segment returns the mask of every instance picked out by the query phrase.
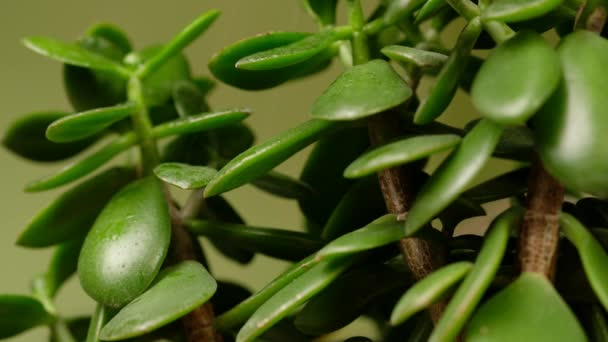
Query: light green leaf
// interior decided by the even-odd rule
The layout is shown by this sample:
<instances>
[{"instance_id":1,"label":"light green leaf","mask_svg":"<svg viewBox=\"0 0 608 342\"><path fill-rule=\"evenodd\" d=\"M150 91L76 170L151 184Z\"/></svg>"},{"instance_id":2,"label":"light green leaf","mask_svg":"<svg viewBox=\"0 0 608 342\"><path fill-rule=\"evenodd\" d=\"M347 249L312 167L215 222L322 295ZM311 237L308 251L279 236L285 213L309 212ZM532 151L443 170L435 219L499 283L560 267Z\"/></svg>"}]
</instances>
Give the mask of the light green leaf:
<instances>
[{"instance_id":1,"label":"light green leaf","mask_svg":"<svg viewBox=\"0 0 608 342\"><path fill-rule=\"evenodd\" d=\"M415 23L420 23L430 18L438 12L442 8L447 5L446 0L427 0L420 10L416 13Z\"/></svg>"},{"instance_id":2,"label":"light green leaf","mask_svg":"<svg viewBox=\"0 0 608 342\"><path fill-rule=\"evenodd\" d=\"M199 132L218 128L242 121L250 115L250 110L246 109L234 109L230 110L226 110L209 113L203 113L178 119L155 126L152 130L152 134L157 138L162 138L173 135L181 135Z\"/></svg>"},{"instance_id":3,"label":"light green leaf","mask_svg":"<svg viewBox=\"0 0 608 342\"><path fill-rule=\"evenodd\" d=\"M0 339L11 337L37 326L45 324L51 323L53 318L46 312L42 304L35 298L28 296L4 294L0 296Z\"/></svg>"},{"instance_id":4,"label":"light green leaf","mask_svg":"<svg viewBox=\"0 0 608 342\"><path fill-rule=\"evenodd\" d=\"M448 56L436 52L423 50L406 46L393 45L382 48L381 52L388 57L393 60L404 63L411 64L424 69L434 69L443 66L448 59Z\"/></svg>"},{"instance_id":5,"label":"light green leaf","mask_svg":"<svg viewBox=\"0 0 608 342\"><path fill-rule=\"evenodd\" d=\"M528 20L542 16L550 12L562 3L562 0L495 0L483 10L482 14L483 20L496 20L508 23Z\"/></svg>"},{"instance_id":6,"label":"light green leaf","mask_svg":"<svg viewBox=\"0 0 608 342\"><path fill-rule=\"evenodd\" d=\"M158 178L167 183L183 189L197 189L205 187L215 175L217 172L215 169L203 166L196 166L180 163L163 163L154 168L154 173Z\"/></svg>"}]
</instances>

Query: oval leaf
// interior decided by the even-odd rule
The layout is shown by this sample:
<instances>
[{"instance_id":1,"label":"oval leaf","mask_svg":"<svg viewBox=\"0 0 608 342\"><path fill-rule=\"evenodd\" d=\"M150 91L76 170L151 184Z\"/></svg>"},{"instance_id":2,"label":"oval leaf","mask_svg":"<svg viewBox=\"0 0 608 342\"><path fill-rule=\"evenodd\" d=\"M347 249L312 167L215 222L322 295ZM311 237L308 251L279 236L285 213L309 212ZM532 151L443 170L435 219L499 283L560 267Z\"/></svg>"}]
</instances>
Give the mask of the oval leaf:
<instances>
[{"instance_id":1,"label":"oval leaf","mask_svg":"<svg viewBox=\"0 0 608 342\"><path fill-rule=\"evenodd\" d=\"M215 280L202 265L194 261L184 261L177 265L167 268L160 273L148 290L118 312L104 327L100 334L101 339L114 341L143 335L163 326L183 316L204 303L214 294L217 288L217 284Z\"/></svg>"},{"instance_id":2,"label":"oval leaf","mask_svg":"<svg viewBox=\"0 0 608 342\"><path fill-rule=\"evenodd\" d=\"M552 47L537 33L529 31L522 31L498 47L483 64L473 83L471 94L473 103L482 114L495 121L507 125L524 124L529 118L537 112L558 86L561 76L559 57Z\"/></svg>"},{"instance_id":3,"label":"oval leaf","mask_svg":"<svg viewBox=\"0 0 608 342\"><path fill-rule=\"evenodd\" d=\"M195 166L179 163L164 163L159 165L154 169L154 173L158 178L167 183L183 189L197 189L205 187L215 175L217 171L211 168L203 166Z\"/></svg>"},{"instance_id":4,"label":"oval leaf","mask_svg":"<svg viewBox=\"0 0 608 342\"><path fill-rule=\"evenodd\" d=\"M167 122L154 127L152 130L152 134L157 138L162 138L173 135L181 135L199 132L213 129L233 124L241 121L250 115L250 110L246 109L232 109L234 110L229 110L206 113L186 117Z\"/></svg>"},{"instance_id":5,"label":"oval leaf","mask_svg":"<svg viewBox=\"0 0 608 342\"><path fill-rule=\"evenodd\" d=\"M484 9L482 15L485 20L496 20L508 23L528 20L542 16L550 12L562 3L562 0L498 0L491 3Z\"/></svg>"},{"instance_id":6,"label":"oval leaf","mask_svg":"<svg viewBox=\"0 0 608 342\"><path fill-rule=\"evenodd\" d=\"M2 339L14 336L34 327L52 322L53 318L45 310L42 304L36 299L30 296L14 295L0 295L0 337Z\"/></svg>"},{"instance_id":7,"label":"oval leaf","mask_svg":"<svg viewBox=\"0 0 608 342\"><path fill-rule=\"evenodd\" d=\"M78 271L81 285L88 294L97 301L111 307L119 307L125 305L143 292L155 278L163 262L169 246L171 225L168 208L160 182L151 176L131 183L112 198L97 219L86 239L79 258Z\"/></svg>"},{"instance_id":8,"label":"oval leaf","mask_svg":"<svg viewBox=\"0 0 608 342\"><path fill-rule=\"evenodd\" d=\"M87 35L94 37L99 37L107 40L119 48L125 54L129 53L132 49L132 45L126 33L119 27L109 23L100 23L94 25L87 30Z\"/></svg>"},{"instance_id":9,"label":"oval leaf","mask_svg":"<svg viewBox=\"0 0 608 342\"><path fill-rule=\"evenodd\" d=\"M312 113L314 117L327 120L354 120L363 118L394 107L406 101L412 95L412 91L408 86L386 61L380 60L373 60L363 64L357 65L341 74L314 103L312 109Z\"/></svg>"},{"instance_id":10,"label":"oval leaf","mask_svg":"<svg viewBox=\"0 0 608 342\"><path fill-rule=\"evenodd\" d=\"M275 171L271 171L264 175L259 177L252 181L252 185L264 191L277 196L292 199L301 199L310 198L315 191L307 184L301 181Z\"/></svg>"},{"instance_id":11,"label":"oval leaf","mask_svg":"<svg viewBox=\"0 0 608 342\"><path fill-rule=\"evenodd\" d=\"M443 66L448 59L448 56L440 53L418 49L411 47L395 45L391 45L383 48L381 52L388 57L393 60L404 63L411 64L424 69L434 69Z\"/></svg>"}]
</instances>

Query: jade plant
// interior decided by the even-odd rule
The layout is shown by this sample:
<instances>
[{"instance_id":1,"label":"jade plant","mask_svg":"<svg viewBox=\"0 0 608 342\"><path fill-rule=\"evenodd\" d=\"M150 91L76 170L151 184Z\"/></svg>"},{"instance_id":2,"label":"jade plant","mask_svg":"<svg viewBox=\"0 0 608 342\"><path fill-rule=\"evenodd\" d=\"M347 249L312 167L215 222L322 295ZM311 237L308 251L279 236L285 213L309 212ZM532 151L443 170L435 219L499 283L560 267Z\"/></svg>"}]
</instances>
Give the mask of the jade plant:
<instances>
[{"instance_id":1,"label":"jade plant","mask_svg":"<svg viewBox=\"0 0 608 342\"><path fill-rule=\"evenodd\" d=\"M182 50L195 41L220 16L218 11L207 11L165 44L134 50L125 32L109 23L92 26L76 43L41 37L24 38L25 47L64 64L64 85L75 112L40 112L23 116L5 131L4 146L22 157L39 162L56 162L89 150L56 173L26 185L26 192L39 192L75 183L30 220L16 243L27 248L53 247L54 253L45 272L32 278L31 294L0 294L0 339L43 325L50 327L50 341L310 341L345 327L360 317L368 317L378 329L364 336L351 336L347 341L608 341L608 271L608 96L608 41L604 38L608 1L599 0L383 0L362 7L360 0L303 0L303 7L318 24L318 32L271 32L229 43L208 62L212 78L193 75ZM265 90L324 71L332 62L342 64L343 72L323 90L309 108L310 119L255 145L254 134L245 122L249 109L211 109L206 98L217 81L244 91ZM248 226L222 194L246 184L299 203L304 224L301 230ZM214 279L198 238L208 238L225 257L246 265L258 253L294 263L255 294L238 284ZM98 304L87 317L66 317L55 308L54 299L64 282L76 273L83 290ZM467 93L479 117L459 128L440 122L459 88ZM459 234L455 228L470 225L470 218L486 215L483 204L500 200L505 210L477 235ZM274 168L308 146L314 145L299 176L280 174ZM496 177L480 182L479 176L492 157L514 161L517 167L503 170ZM462 30L451 48L441 37L448 27ZM428 159L439 153L448 154L435 169L428 166ZM428 93L417 89L422 77L433 84ZM175 188L187 190L186 200L175 199ZM121 152L129 157L108 163Z\"/></svg>"}]
</instances>

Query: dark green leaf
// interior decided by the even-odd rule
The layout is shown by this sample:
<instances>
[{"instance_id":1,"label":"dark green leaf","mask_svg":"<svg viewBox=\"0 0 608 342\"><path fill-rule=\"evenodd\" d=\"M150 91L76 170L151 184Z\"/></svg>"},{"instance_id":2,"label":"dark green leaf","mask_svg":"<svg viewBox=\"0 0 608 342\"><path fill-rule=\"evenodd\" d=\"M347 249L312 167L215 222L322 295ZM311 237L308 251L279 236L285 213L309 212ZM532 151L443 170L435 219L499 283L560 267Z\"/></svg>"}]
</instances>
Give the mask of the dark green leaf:
<instances>
[{"instance_id":1,"label":"dark green leaf","mask_svg":"<svg viewBox=\"0 0 608 342\"><path fill-rule=\"evenodd\" d=\"M84 239L82 238L77 238L60 245L56 248L52 256L47 270L44 276L46 289L49 298L53 298L64 283L76 272L79 253Z\"/></svg>"},{"instance_id":2,"label":"dark green leaf","mask_svg":"<svg viewBox=\"0 0 608 342\"><path fill-rule=\"evenodd\" d=\"M106 23L100 23L94 25L87 30L87 36L98 37L105 39L113 44L119 48L122 52L122 53L126 54L132 51L132 46L128 37L120 28L112 24Z\"/></svg>"},{"instance_id":3,"label":"dark green leaf","mask_svg":"<svg viewBox=\"0 0 608 342\"><path fill-rule=\"evenodd\" d=\"M385 22L390 23L395 23L400 19L411 14L421 6L424 4L425 0L394 0L390 2L386 11L384 14L384 18Z\"/></svg>"},{"instance_id":4,"label":"dark green leaf","mask_svg":"<svg viewBox=\"0 0 608 342\"><path fill-rule=\"evenodd\" d=\"M172 97L178 114L182 117L199 114L208 111L204 101L203 94L197 85L191 82L183 81L176 82L173 88L173 93Z\"/></svg>"},{"instance_id":5,"label":"dark green leaf","mask_svg":"<svg viewBox=\"0 0 608 342\"><path fill-rule=\"evenodd\" d=\"M608 340L608 323L606 322L606 318L604 313L604 309L600 306L596 304L593 304L591 310L592 335L593 335L596 341L603 341Z\"/></svg>"},{"instance_id":6,"label":"dark green leaf","mask_svg":"<svg viewBox=\"0 0 608 342\"><path fill-rule=\"evenodd\" d=\"M527 20L541 16L550 12L562 3L562 0L498 0L493 2L483 10L482 17L483 15L484 20L496 20L509 23Z\"/></svg>"},{"instance_id":7,"label":"dark green leaf","mask_svg":"<svg viewBox=\"0 0 608 342\"><path fill-rule=\"evenodd\" d=\"M220 156L228 160L232 159L252 146L255 140L254 134L250 127L242 123L237 123L217 128L213 133L217 139L217 149Z\"/></svg>"},{"instance_id":8,"label":"dark green leaf","mask_svg":"<svg viewBox=\"0 0 608 342\"><path fill-rule=\"evenodd\" d=\"M421 189L408 215L405 225L405 233L409 236L429 222L462 193L483 167L491 155L502 132L502 127L485 119L477 124L465 137L461 142L459 146L440 166Z\"/></svg>"},{"instance_id":9,"label":"dark green leaf","mask_svg":"<svg viewBox=\"0 0 608 342\"><path fill-rule=\"evenodd\" d=\"M566 342L587 341L585 333L567 304L560 296L547 279L539 274L525 272L517 280L484 303L472 318L467 328L466 340L475 342L486 341L498 342L517 341L529 341L548 342L561 341Z\"/></svg>"},{"instance_id":10,"label":"dark green leaf","mask_svg":"<svg viewBox=\"0 0 608 342\"><path fill-rule=\"evenodd\" d=\"M180 135L194 133L217 128L233 124L242 120L249 116L250 112L248 109L234 109L232 110L219 111L210 113L204 113L197 115L185 117L161 124L153 128L152 131L153 135L157 138L161 138L173 135Z\"/></svg>"},{"instance_id":11,"label":"dark green leaf","mask_svg":"<svg viewBox=\"0 0 608 342\"><path fill-rule=\"evenodd\" d=\"M154 169L154 173L158 178L167 183L184 189L197 189L205 187L217 172L215 169L203 166L195 166L179 163L164 163L159 165Z\"/></svg>"},{"instance_id":12,"label":"dark green leaf","mask_svg":"<svg viewBox=\"0 0 608 342\"><path fill-rule=\"evenodd\" d=\"M341 74L314 103L311 111L314 117L329 120L354 120L366 117L394 107L406 101L412 94L412 90L385 60L373 60L364 64L357 65Z\"/></svg>"},{"instance_id":13,"label":"dark green leaf","mask_svg":"<svg viewBox=\"0 0 608 342\"><path fill-rule=\"evenodd\" d=\"M527 180L529 172L529 168L521 168L501 175L484 182L464 192L463 197L467 198L479 203L485 203L501 199L520 195L525 193L528 187Z\"/></svg>"},{"instance_id":14,"label":"dark green leaf","mask_svg":"<svg viewBox=\"0 0 608 342\"><path fill-rule=\"evenodd\" d=\"M504 128L503 132L493 154L495 157L527 162L532 160L535 154L534 147L534 140L532 131L526 126L509 126Z\"/></svg>"},{"instance_id":15,"label":"dark green leaf","mask_svg":"<svg viewBox=\"0 0 608 342\"><path fill-rule=\"evenodd\" d=\"M356 178L366 176L388 168L397 166L428 157L434 154L456 146L461 140L458 135L448 134L443 135L425 135L412 137L401 140L378 147L362 155L349 165L344 172L344 176L348 178Z\"/></svg>"},{"instance_id":16,"label":"dark green leaf","mask_svg":"<svg viewBox=\"0 0 608 342\"><path fill-rule=\"evenodd\" d=\"M557 87L561 77L559 57L552 47L539 34L529 31L522 31L495 49L480 69L473 83L471 94L473 103L483 115L501 124L510 125L523 124L539 110Z\"/></svg>"},{"instance_id":17,"label":"dark green leaf","mask_svg":"<svg viewBox=\"0 0 608 342\"><path fill-rule=\"evenodd\" d=\"M406 46L394 45L382 48L381 52L393 60L404 63L411 64L424 69L433 69L438 68L444 65L448 58L446 55L432 51L428 51Z\"/></svg>"},{"instance_id":18,"label":"dark green leaf","mask_svg":"<svg viewBox=\"0 0 608 342\"><path fill-rule=\"evenodd\" d=\"M30 296L14 295L0 295L0 338L6 338L14 336L39 325L47 324L51 322L52 318L45 310L42 304L36 299Z\"/></svg>"},{"instance_id":19,"label":"dark green leaf","mask_svg":"<svg viewBox=\"0 0 608 342\"><path fill-rule=\"evenodd\" d=\"M61 143L69 142L83 139L94 135L101 132L114 123L123 119L131 115L137 110L137 106L132 103L127 103L111 107L101 108L65 116L51 123L46 130L46 137L51 141Z\"/></svg>"},{"instance_id":20,"label":"dark green leaf","mask_svg":"<svg viewBox=\"0 0 608 342\"><path fill-rule=\"evenodd\" d=\"M119 340L143 335L163 326L186 314L206 302L216 291L217 285L215 280L202 265L194 261L185 261L163 270L147 291L119 311L104 327L100 336L104 340Z\"/></svg>"},{"instance_id":21,"label":"dark green leaf","mask_svg":"<svg viewBox=\"0 0 608 342\"><path fill-rule=\"evenodd\" d=\"M311 120L273 137L265 142L249 149L238 156L221 169L213 180L208 185L205 190L205 196L208 197L222 193L238 187L249 182L266 173L300 150L317 140L322 136L336 129L338 125L335 123L322 120Z\"/></svg>"},{"instance_id":22,"label":"dark green leaf","mask_svg":"<svg viewBox=\"0 0 608 342\"><path fill-rule=\"evenodd\" d=\"M155 177L147 177L130 184L113 197L100 214L85 241L80 255L78 269L81 285L86 292L97 301L111 307L119 307L126 304L142 293L154 280L163 262L169 246L171 225L168 208L160 182Z\"/></svg>"},{"instance_id":23,"label":"dark green leaf","mask_svg":"<svg viewBox=\"0 0 608 342\"><path fill-rule=\"evenodd\" d=\"M415 23L419 23L428 19L438 13L440 9L444 8L447 5L446 0L428 0L417 13L416 16Z\"/></svg>"},{"instance_id":24,"label":"dark green leaf","mask_svg":"<svg viewBox=\"0 0 608 342\"><path fill-rule=\"evenodd\" d=\"M274 195L290 199L303 199L312 197L314 190L307 184L301 181L275 171L271 171L264 175L259 177L252 181L252 184L256 187L264 191Z\"/></svg>"},{"instance_id":25,"label":"dark green leaf","mask_svg":"<svg viewBox=\"0 0 608 342\"><path fill-rule=\"evenodd\" d=\"M96 141L98 137L94 137L81 141L71 143L61 144L53 143L46 138L45 133L47 128L51 123L68 115L68 113L54 112L41 112L27 115L13 122L7 129L4 137L2 143L6 148L20 156L31 160L45 162L62 160L70 157L82 151Z\"/></svg>"},{"instance_id":26,"label":"dark green leaf","mask_svg":"<svg viewBox=\"0 0 608 342\"><path fill-rule=\"evenodd\" d=\"M303 0L304 5L310 14L316 18L320 24L325 25L331 25L335 23L336 15L336 8L338 1L336 0Z\"/></svg>"}]
</instances>

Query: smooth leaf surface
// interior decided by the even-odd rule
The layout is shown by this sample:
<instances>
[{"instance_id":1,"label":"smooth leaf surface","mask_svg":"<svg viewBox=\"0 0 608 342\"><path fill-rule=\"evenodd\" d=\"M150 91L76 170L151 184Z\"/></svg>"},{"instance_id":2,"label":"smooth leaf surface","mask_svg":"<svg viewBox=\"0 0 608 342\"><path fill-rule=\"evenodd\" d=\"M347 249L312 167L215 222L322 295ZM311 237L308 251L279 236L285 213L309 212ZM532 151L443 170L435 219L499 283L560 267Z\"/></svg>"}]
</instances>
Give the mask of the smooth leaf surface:
<instances>
[{"instance_id":1,"label":"smooth leaf surface","mask_svg":"<svg viewBox=\"0 0 608 342\"><path fill-rule=\"evenodd\" d=\"M505 127L493 154L495 157L527 162L531 161L535 157L534 144L534 139L532 131L526 126L521 125L517 126L511 126Z\"/></svg>"},{"instance_id":2,"label":"smooth leaf surface","mask_svg":"<svg viewBox=\"0 0 608 342\"><path fill-rule=\"evenodd\" d=\"M169 245L171 230L171 224L168 208L160 182L155 177L147 177L130 184L113 197L100 214L85 241L79 258L78 271L81 285L86 292L97 301L111 307L119 307L125 305L143 292L154 280L165 258Z\"/></svg>"},{"instance_id":3,"label":"smooth leaf surface","mask_svg":"<svg viewBox=\"0 0 608 342\"><path fill-rule=\"evenodd\" d=\"M303 4L310 14L314 16L322 25L330 25L335 23L336 15L336 8L338 1L336 0L302 0Z\"/></svg>"},{"instance_id":4,"label":"smooth leaf surface","mask_svg":"<svg viewBox=\"0 0 608 342\"><path fill-rule=\"evenodd\" d=\"M96 109L89 111L74 114L63 117L53 122L47 127L46 136L50 141L61 143L69 142L83 139L92 136L101 132L114 123L127 117L133 113L137 108L134 104L130 103L109 107Z\"/></svg>"},{"instance_id":5,"label":"smooth leaf surface","mask_svg":"<svg viewBox=\"0 0 608 342\"><path fill-rule=\"evenodd\" d=\"M202 92L197 85L192 82L182 81L183 82L178 82L174 85L172 97L178 114L182 117L199 114L209 110L205 107L205 103Z\"/></svg>"},{"instance_id":6,"label":"smooth leaf surface","mask_svg":"<svg viewBox=\"0 0 608 342\"><path fill-rule=\"evenodd\" d=\"M263 143L255 146L242 153L223 167L205 189L205 196L208 197L222 193L238 187L251 181L265 174L300 150L337 128L338 124L322 120L311 120L277 135Z\"/></svg>"},{"instance_id":7,"label":"smooth leaf surface","mask_svg":"<svg viewBox=\"0 0 608 342\"><path fill-rule=\"evenodd\" d=\"M180 163L163 163L154 168L154 173L160 180L183 189L197 189L205 187L213 178L217 172L215 169L203 166L196 166Z\"/></svg>"},{"instance_id":8,"label":"smooth leaf surface","mask_svg":"<svg viewBox=\"0 0 608 342\"><path fill-rule=\"evenodd\" d=\"M388 7L384 14L384 18L385 22L390 23L394 23L400 19L412 13L421 6L425 3L425 0L395 0L390 2Z\"/></svg>"},{"instance_id":9,"label":"smooth leaf surface","mask_svg":"<svg viewBox=\"0 0 608 342\"><path fill-rule=\"evenodd\" d=\"M257 178L252 181L252 185L268 193L281 197L292 199L302 199L309 198L313 196L314 191L308 184L284 174L275 171L271 171L266 174Z\"/></svg>"},{"instance_id":10,"label":"smooth leaf surface","mask_svg":"<svg viewBox=\"0 0 608 342\"><path fill-rule=\"evenodd\" d=\"M482 15L485 20L496 20L508 23L513 22L523 21L539 17L548 13L554 9L562 3L562 0L498 0L493 2L483 10Z\"/></svg>"},{"instance_id":11,"label":"smooth leaf surface","mask_svg":"<svg viewBox=\"0 0 608 342\"><path fill-rule=\"evenodd\" d=\"M424 135L407 138L378 147L364 154L358 158L345 169L344 174L345 178L357 178L369 175L388 168L406 164L410 162L428 157L436 153L446 150L455 146L459 143L461 139L458 135L448 134L442 135Z\"/></svg>"},{"instance_id":12,"label":"smooth leaf surface","mask_svg":"<svg viewBox=\"0 0 608 342\"><path fill-rule=\"evenodd\" d=\"M448 56L436 52L423 50L406 46L393 45L382 48L381 52L388 57L393 60L404 63L411 64L424 69L434 69L443 66L448 59Z\"/></svg>"},{"instance_id":13,"label":"smooth leaf surface","mask_svg":"<svg viewBox=\"0 0 608 342\"><path fill-rule=\"evenodd\" d=\"M446 0L428 0L416 14L415 23L420 23L430 18L437 13L440 9L444 8L447 4Z\"/></svg>"},{"instance_id":14,"label":"smooth leaf surface","mask_svg":"<svg viewBox=\"0 0 608 342\"><path fill-rule=\"evenodd\" d=\"M162 138L173 135L181 135L199 132L218 128L240 122L250 115L250 110L246 109L234 109L230 110L220 111L209 113L204 113L174 120L155 126L152 130L152 134L157 138Z\"/></svg>"},{"instance_id":15,"label":"smooth leaf surface","mask_svg":"<svg viewBox=\"0 0 608 342\"><path fill-rule=\"evenodd\" d=\"M0 296L0 338L6 338L14 336L36 326L46 324L51 322L52 318L45 310L41 303L35 298L29 296L4 294Z\"/></svg>"},{"instance_id":16,"label":"smooth leaf surface","mask_svg":"<svg viewBox=\"0 0 608 342\"><path fill-rule=\"evenodd\" d=\"M474 342L501 342L530 340L528 341L548 342L561 341L566 342L587 341L584 331L566 303L548 280L541 275L527 272L521 275L518 279L483 304L472 318L467 328L466 340Z\"/></svg>"},{"instance_id":17,"label":"smooth leaf surface","mask_svg":"<svg viewBox=\"0 0 608 342\"><path fill-rule=\"evenodd\" d=\"M408 86L386 61L380 60L373 60L364 64L357 65L341 74L314 103L311 110L313 117L328 120L354 120L366 117L394 107L406 101L412 95L412 91Z\"/></svg>"},{"instance_id":18,"label":"smooth leaf surface","mask_svg":"<svg viewBox=\"0 0 608 342\"><path fill-rule=\"evenodd\" d=\"M90 27L87 31L87 35L94 37L99 37L105 39L110 42L116 46L125 54L129 53L132 49L132 45L129 38L125 32L119 27L109 23L98 23Z\"/></svg>"},{"instance_id":19,"label":"smooth leaf surface","mask_svg":"<svg viewBox=\"0 0 608 342\"><path fill-rule=\"evenodd\" d=\"M202 265L194 261L183 261L177 265L164 269L147 291L119 311L104 327L100 335L103 340L117 340L144 335L183 316L204 303L214 294L217 288L217 284L215 280Z\"/></svg>"},{"instance_id":20,"label":"smooth leaf surface","mask_svg":"<svg viewBox=\"0 0 608 342\"><path fill-rule=\"evenodd\" d=\"M56 295L58 291L72 275L76 272L77 268L78 259L81 247L83 243L84 237L82 238L76 238L59 245L54 251L44 276L46 289L48 295L51 299Z\"/></svg>"},{"instance_id":21,"label":"smooth leaf surface","mask_svg":"<svg viewBox=\"0 0 608 342\"><path fill-rule=\"evenodd\" d=\"M440 166L423 186L418 195L409 213L405 225L405 232L407 236L412 234L429 222L462 193L483 167L491 155L502 132L502 127L485 119L477 124L463 139L458 147Z\"/></svg>"},{"instance_id":22,"label":"smooth leaf surface","mask_svg":"<svg viewBox=\"0 0 608 342\"><path fill-rule=\"evenodd\" d=\"M432 273L412 286L407 291L399 300L392 311L390 321L391 325L398 325L404 322L418 312L423 310L441 299L450 289L464 278L471 269L473 264L469 262L456 262L442 268Z\"/></svg>"},{"instance_id":23,"label":"smooth leaf surface","mask_svg":"<svg viewBox=\"0 0 608 342\"><path fill-rule=\"evenodd\" d=\"M533 115L537 112L558 86L561 76L559 57L549 43L537 33L529 31L522 31L496 48L482 66L473 83L471 94L473 103L484 116L505 125L523 124Z\"/></svg>"}]
</instances>

